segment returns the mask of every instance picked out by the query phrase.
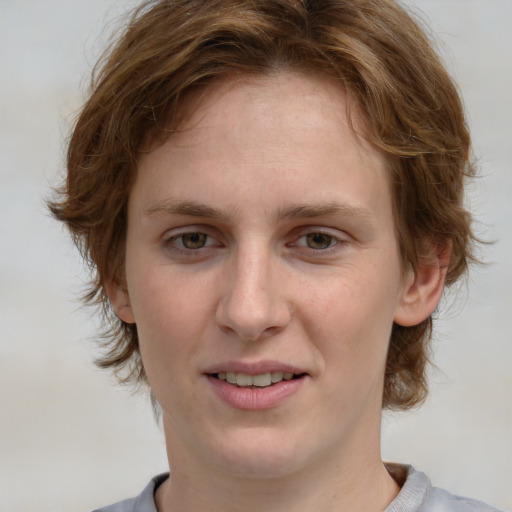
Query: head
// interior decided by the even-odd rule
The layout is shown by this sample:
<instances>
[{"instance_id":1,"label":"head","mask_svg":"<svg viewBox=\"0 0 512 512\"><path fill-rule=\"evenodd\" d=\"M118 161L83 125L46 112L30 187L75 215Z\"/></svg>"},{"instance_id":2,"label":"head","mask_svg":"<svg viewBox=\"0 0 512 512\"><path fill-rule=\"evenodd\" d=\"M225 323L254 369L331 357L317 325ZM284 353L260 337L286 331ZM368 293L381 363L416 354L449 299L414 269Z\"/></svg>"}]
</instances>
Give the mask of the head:
<instances>
[{"instance_id":1,"label":"head","mask_svg":"<svg viewBox=\"0 0 512 512\"><path fill-rule=\"evenodd\" d=\"M105 353L99 364L116 370L121 380L145 382L146 376L140 354L137 326L114 315L107 291L112 281L124 287L128 202L142 155L167 141L190 116L190 99L206 94L219 83L232 79L268 77L280 72L297 73L338 85L345 93L348 118L353 129L384 157L390 182L396 237L404 274L440 262L445 266L446 286L455 283L467 270L473 238L469 215L463 206L463 181L474 172L469 160L470 141L458 92L423 30L400 5L390 0L320 0L264 0L255 3L242 0L162 0L143 3L133 14L122 35L104 57L94 75L91 93L78 118L68 147L68 174L59 199L50 205L54 214L68 225L74 239L94 273L87 301L101 306L105 315ZM383 407L405 409L422 401L426 393L425 369L433 320L430 315L416 325L393 325L388 351L383 397Z\"/></svg>"}]
</instances>

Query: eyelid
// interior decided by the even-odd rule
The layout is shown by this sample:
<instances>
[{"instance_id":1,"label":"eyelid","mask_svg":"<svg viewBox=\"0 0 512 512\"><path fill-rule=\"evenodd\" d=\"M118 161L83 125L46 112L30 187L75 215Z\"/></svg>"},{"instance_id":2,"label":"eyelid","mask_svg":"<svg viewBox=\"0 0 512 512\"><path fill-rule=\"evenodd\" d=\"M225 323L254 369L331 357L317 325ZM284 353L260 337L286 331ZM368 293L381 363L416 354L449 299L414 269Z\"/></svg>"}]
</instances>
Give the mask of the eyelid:
<instances>
[{"instance_id":1,"label":"eyelid","mask_svg":"<svg viewBox=\"0 0 512 512\"><path fill-rule=\"evenodd\" d=\"M347 242L353 239L351 235L345 231L336 228L332 228L324 226L319 226L314 225L310 226L303 226L295 230L294 238L297 240L298 239L308 235L309 234L321 234L325 235L330 236L341 242Z\"/></svg>"},{"instance_id":2,"label":"eyelid","mask_svg":"<svg viewBox=\"0 0 512 512\"><path fill-rule=\"evenodd\" d=\"M206 235L211 238L215 239L219 239L220 237L218 230L210 226L201 224L194 224L192 225L187 225L176 227L166 230L162 236L162 239L167 240L174 238L178 238L185 235L197 233Z\"/></svg>"}]
</instances>

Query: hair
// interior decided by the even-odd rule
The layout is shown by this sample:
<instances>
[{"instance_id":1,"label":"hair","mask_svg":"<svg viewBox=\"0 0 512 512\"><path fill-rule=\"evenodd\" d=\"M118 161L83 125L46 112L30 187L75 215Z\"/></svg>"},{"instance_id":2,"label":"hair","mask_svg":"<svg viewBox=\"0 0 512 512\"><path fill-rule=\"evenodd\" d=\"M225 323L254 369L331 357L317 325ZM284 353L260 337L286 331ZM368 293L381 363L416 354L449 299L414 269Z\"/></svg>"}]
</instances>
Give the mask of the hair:
<instances>
[{"instance_id":1,"label":"hair","mask_svg":"<svg viewBox=\"0 0 512 512\"><path fill-rule=\"evenodd\" d=\"M113 311L104 284L114 279L123 284L128 197L137 171L138 154L149 145L164 141L178 125L183 112L184 97L217 81L234 76L264 76L283 70L335 79L346 92L352 112L364 121L365 137L386 156L392 183L396 229L403 265L416 269L430 260L432 244L452 248L445 283L451 286L468 268L474 244L470 215L463 207L463 182L475 173L470 158L470 139L459 94L422 26L401 6L392 0L148 0L134 10L118 40L105 53L93 72L90 95L80 112L70 138L67 155L67 179L49 206L56 218L66 223L75 242L94 274L84 302L99 305L104 315L103 354L98 365L114 369L121 382L148 382L140 356L137 326L122 322ZM423 402L427 392L426 372L432 328L431 316L419 325L408 327L393 325L384 384L383 408L406 409Z\"/></svg>"}]
</instances>

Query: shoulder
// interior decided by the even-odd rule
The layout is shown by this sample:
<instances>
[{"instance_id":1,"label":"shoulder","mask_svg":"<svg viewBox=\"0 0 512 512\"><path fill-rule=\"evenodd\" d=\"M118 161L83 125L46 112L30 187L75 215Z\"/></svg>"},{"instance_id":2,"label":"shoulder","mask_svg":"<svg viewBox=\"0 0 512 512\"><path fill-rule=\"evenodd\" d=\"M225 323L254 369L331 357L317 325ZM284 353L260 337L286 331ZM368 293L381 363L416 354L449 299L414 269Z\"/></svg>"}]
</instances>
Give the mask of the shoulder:
<instances>
[{"instance_id":1,"label":"shoulder","mask_svg":"<svg viewBox=\"0 0 512 512\"><path fill-rule=\"evenodd\" d=\"M154 494L159 485L165 481L168 477L168 472L155 477L150 481L139 495L133 498L127 499L111 505L97 509L92 512L157 512L157 511L154 499Z\"/></svg>"},{"instance_id":2,"label":"shoulder","mask_svg":"<svg viewBox=\"0 0 512 512\"><path fill-rule=\"evenodd\" d=\"M386 510L385 512L502 512L495 508L479 501L469 498L454 495L445 490L439 488L433 487L430 481L424 473L417 471L411 466L391 464L386 466L391 475L402 484L402 488L399 494Z\"/></svg>"},{"instance_id":3,"label":"shoulder","mask_svg":"<svg viewBox=\"0 0 512 512\"><path fill-rule=\"evenodd\" d=\"M430 487L430 491L427 495L425 512L435 511L440 512L500 512L499 510L478 500L454 495L445 490L434 487Z\"/></svg>"}]
</instances>

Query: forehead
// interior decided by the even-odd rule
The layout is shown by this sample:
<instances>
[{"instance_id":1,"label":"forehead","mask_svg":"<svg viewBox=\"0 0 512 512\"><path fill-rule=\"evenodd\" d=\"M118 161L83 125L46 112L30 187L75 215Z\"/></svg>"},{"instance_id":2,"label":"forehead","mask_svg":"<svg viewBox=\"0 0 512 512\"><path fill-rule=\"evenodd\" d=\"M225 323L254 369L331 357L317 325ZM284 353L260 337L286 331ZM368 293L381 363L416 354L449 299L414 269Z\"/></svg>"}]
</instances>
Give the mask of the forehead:
<instances>
[{"instance_id":1,"label":"forehead","mask_svg":"<svg viewBox=\"0 0 512 512\"><path fill-rule=\"evenodd\" d=\"M279 189L281 203L301 194L304 202L334 203L344 199L344 183L353 203L358 195L367 202L379 203L388 197L389 186L381 187L385 164L383 156L362 137L358 128L362 125L357 118L353 124L347 114L347 98L344 90L334 80L317 78L294 73L281 72L263 77L238 77L218 82L189 96L183 106L183 120L165 143L141 155L136 186L140 193L161 197L186 196L186 200L196 200L200 192L197 183L207 183L208 187L202 189L212 199L221 196L224 203L235 202L237 196L243 196L245 206L267 201L268 190ZM230 197L225 194L226 184L236 184ZM377 180L379 186L367 187L368 183ZM306 181L315 187L305 188Z\"/></svg>"},{"instance_id":2,"label":"forehead","mask_svg":"<svg viewBox=\"0 0 512 512\"><path fill-rule=\"evenodd\" d=\"M369 145L364 136L366 128L358 107L353 100L349 102L344 87L336 80L325 75L315 76L307 74L281 70L264 75L251 75L229 76L216 81L209 85L185 94L179 107L175 127L171 132L173 138L176 142L183 133L189 138L195 131L199 135L199 129L213 123L223 124L231 129L242 128L244 123L257 129L263 124L265 132L269 132L280 122L279 130L287 129L292 133L294 127L298 127L296 121L302 121L301 117L307 117L310 128L319 130L328 129L329 122L333 121L355 138L367 150ZM240 117L240 109L245 110Z\"/></svg>"}]
</instances>

